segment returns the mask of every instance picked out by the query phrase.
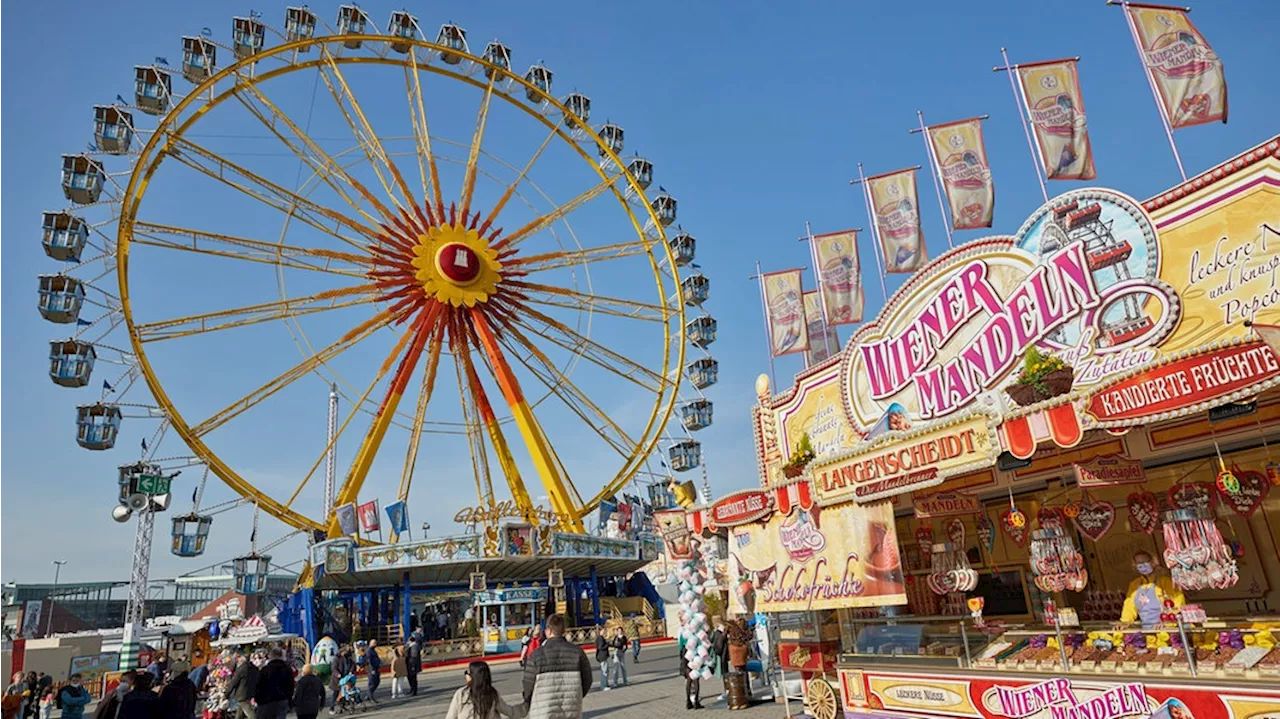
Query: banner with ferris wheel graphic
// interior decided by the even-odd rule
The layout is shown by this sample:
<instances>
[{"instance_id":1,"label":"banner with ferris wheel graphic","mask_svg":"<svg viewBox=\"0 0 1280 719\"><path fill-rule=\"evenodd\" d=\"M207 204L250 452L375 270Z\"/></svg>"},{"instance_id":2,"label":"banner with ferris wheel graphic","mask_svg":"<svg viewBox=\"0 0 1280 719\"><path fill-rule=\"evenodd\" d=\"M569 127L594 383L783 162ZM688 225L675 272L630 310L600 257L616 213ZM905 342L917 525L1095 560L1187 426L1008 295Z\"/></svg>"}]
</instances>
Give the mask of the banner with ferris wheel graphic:
<instances>
[{"instance_id":1,"label":"banner with ferris wheel graphic","mask_svg":"<svg viewBox=\"0 0 1280 719\"><path fill-rule=\"evenodd\" d=\"M1075 58L1016 65L1021 85L1023 98L1039 149L1046 179L1067 179L1092 180L1096 177Z\"/></svg>"},{"instance_id":2,"label":"banner with ferris wheel graphic","mask_svg":"<svg viewBox=\"0 0 1280 719\"><path fill-rule=\"evenodd\" d=\"M1125 7L1141 45L1144 64L1157 89L1167 117L1173 129L1217 121L1227 122L1227 89L1223 63L1189 19L1184 8L1127 3Z\"/></svg>"},{"instance_id":3,"label":"banner with ferris wheel graphic","mask_svg":"<svg viewBox=\"0 0 1280 719\"><path fill-rule=\"evenodd\" d=\"M850 230L812 236L813 252L818 269L816 274L819 281L826 324L830 326L861 323L863 316L864 299L862 286L860 262L857 245L857 230Z\"/></svg>"},{"instance_id":4,"label":"banner with ferris wheel graphic","mask_svg":"<svg viewBox=\"0 0 1280 719\"><path fill-rule=\"evenodd\" d=\"M906 273L915 272L929 260L921 226L915 171L916 167L897 171L867 178L867 183L874 211L874 225L885 263L885 271L889 273Z\"/></svg>"},{"instance_id":5,"label":"banner with ferris wheel graphic","mask_svg":"<svg viewBox=\"0 0 1280 719\"><path fill-rule=\"evenodd\" d=\"M939 174L942 178L948 201L953 229L960 230L991 227L993 222L994 188L982 134L981 118L971 118L926 128Z\"/></svg>"},{"instance_id":6,"label":"banner with ferris wheel graphic","mask_svg":"<svg viewBox=\"0 0 1280 719\"><path fill-rule=\"evenodd\" d=\"M809 346L803 303L802 276L800 268L763 274L761 280L766 312L766 320L769 329L770 351L775 356L806 351Z\"/></svg>"}]
</instances>

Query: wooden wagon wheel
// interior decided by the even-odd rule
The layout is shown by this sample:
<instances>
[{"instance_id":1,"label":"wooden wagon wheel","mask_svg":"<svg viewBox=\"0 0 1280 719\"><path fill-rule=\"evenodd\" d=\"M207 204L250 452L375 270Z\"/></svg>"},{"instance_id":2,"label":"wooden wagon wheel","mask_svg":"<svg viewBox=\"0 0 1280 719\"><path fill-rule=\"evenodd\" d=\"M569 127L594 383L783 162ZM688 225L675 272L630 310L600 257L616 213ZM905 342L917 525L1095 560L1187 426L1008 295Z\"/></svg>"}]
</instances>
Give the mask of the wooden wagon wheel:
<instances>
[{"instance_id":1,"label":"wooden wagon wheel","mask_svg":"<svg viewBox=\"0 0 1280 719\"><path fill-rule=\"evenodd\" d=\"M804 704L808 713L816 719L836 719L840 709L840 704L833 688L824 676L814 678L809 681L806 688Z\"/></svg>"}]
</instances>

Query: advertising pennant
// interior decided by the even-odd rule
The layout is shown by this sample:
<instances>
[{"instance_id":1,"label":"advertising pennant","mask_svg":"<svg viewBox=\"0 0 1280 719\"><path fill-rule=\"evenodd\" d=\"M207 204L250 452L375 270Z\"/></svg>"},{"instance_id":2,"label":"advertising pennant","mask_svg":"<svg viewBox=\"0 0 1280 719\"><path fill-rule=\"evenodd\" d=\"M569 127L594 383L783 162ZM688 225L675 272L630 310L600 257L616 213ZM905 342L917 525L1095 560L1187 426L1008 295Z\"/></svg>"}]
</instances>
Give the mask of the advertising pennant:
<instances>
[{"instance_id":1,"label":"advertising pennant","mask_svg":"<svg viewBox=\"0 0 1280 719\"><path fill-rule=\"evenodd\" d=\"M1034 131L1047 179L1067 179L1090 180L1096 177L1087 129L1086 118L1075 59L1060 60L1017 66L1017 73L1021 82L1023 97Z\"/></svg>"},{"instance_id":2,"label":"advertising pennant","mask_svg":"<svg viewBox=\"0 0 1280 719\"><path fill-rule=\"evenodd\" d=\"M840 350L835 330L829 327L823 317L820 293L816 290L803 293L803 301L808 347L808 361L811 365L820 363L839 353Z\"/></svg>"},{"instance_id":3,"label":"advertising pennant","mask_svg":"<svg viewBox=\"0 0 1280 719\"><path fill-rule=\"evenodd\" d=\"M1174 129L1217 121L1226 122L1228 113L1227 90L1223 63L1189 19L1183 8L1130 4L1125 6L1142 47L1143 62L1156 87L1167 118Z\"/></svg>"},{"instance_id":4,"label":"advertising pennant","mask_svg":"<svg viewBox=\"0 0 1280 719\"><path fill-rule=\"evenodd\" d=\"M911 273L921 268L928 260L920 219L915 169L910 168L894 172L867 178L869 189L873 204L875 225L885 263L885 271L889 273Z\"/></svg>"},{"instance_id":5,"label":"advertising pennant","mask_svg":"<svg viewBox=\"0 0 1280 719\"><path fill-rule=\"evenodd\" d=\"M770 349L774 356L806 351L808 347L808 335L805 325L801 269L795 269L765 274L762 279L762 283L767 314L766 320L769 328Z\"/></svg>"},{"instance_id":6,"label":"advertising pennant","mask_svg":"<svg viewBox=\"0 0 1280 719\"><path fill-rule=\"evenodd\" d=\"M357 530L356 509L354 503L349 503L338 506L334 509L341 531L345 535L357 534Z\"/></svg>"},{"instance_id":7,"label":"advertising pennant","mask_svg":"<svg viewBox=\"0 0 1280 719\"><path fill-rule=\"evenodd\" d=\"M863 318L864 299L861 276L860 260L857 245L857 230L814 235L812 240L827 322L831 326L859 323Z\"/></svg>"},{"instance_id":8,"label":"advertising pennant","mask_svg":"<svg viewBox=\"0 0 1280 719\"><path fill-rule=\"evenodd\" d=\"M972 118L927 128L935 162L942 178L948 201L953 229L960 230L991 227L993 222L994 198L994 187L985 149L980 118Z\"/></svg>"},{"instance_id":9,"label":"advertising pennant","mask_svg":"<svg viewBox=\"0 0 1280 719\"><path fill-rule=\"evenodd\" d=\"M375 499L358 506L357 511L362 529L366 533L380 530L380 520L378 508L378 501Z\"/></svg>"}]
</instances>

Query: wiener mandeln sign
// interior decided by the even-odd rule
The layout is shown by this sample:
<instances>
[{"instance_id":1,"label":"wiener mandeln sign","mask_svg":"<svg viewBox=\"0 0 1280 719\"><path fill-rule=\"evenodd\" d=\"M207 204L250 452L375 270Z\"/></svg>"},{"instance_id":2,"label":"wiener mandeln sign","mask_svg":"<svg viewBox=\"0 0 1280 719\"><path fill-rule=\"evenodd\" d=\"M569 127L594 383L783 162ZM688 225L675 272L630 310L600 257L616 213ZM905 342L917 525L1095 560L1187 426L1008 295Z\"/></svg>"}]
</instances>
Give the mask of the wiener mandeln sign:
<instances>
[{"instance_id":1,"label":"wiener mandeln sign","mask_svg":"<svg viewBox=\"0 0 1280 719\"><path fill-rule=\"evenodd\" d=\"M1165 419L1201 405L1200 409L1228 400L1233 393L1248 389L1253 390L1261 383L1280 377L1280 363L1270 348L1261 342L1253 342L1193 354L1122 379L1095 392L1085 409L1101 426L1120 426L1140 424L1155 419Z\"/></svg>"},{"instance_id":2,"label":"wiener mandeln sign","mask_svg":"<svg viewBox=\"0 0 1280 719\"><path fill-rule=\"evenodd\" d=\"M815 461L810 470L818 504L826 505L849 501L865 503L916 490L938 485L947 477L993 463L999 445L985 415L976 415L963 421L905 434L893 433L851 453Z\"/></svg>"}]
</instances>

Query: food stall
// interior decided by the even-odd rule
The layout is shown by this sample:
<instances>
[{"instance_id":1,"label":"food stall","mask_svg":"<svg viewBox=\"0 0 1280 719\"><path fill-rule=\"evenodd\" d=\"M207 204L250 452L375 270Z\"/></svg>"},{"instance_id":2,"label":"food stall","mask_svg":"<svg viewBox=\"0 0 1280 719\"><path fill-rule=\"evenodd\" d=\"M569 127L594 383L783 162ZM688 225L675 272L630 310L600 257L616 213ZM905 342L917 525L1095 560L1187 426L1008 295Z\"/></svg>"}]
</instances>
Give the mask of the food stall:
<instances>
[{"instance_id":1,"label":"food stall","mask_svg":"<svg viewBox=\"0 0 1280 719\"><path fill-rule=\"evenodd\" d=\"M521 640L530 629L540 625L545 618L544 614L549 594L546 587L535 586L526 587L501 587L472 593L472 606L483 624L481 630L484 641L485 654L516 652L521 649Z\"/></svg>"},{"instance_id":2,"label":"food stall","mask_svg":"<svg viewBox=\"0 0 1280 719\"><path fill-rule=\"evenodd\" d=\"M724 498L710 506L710 521L729 527L729 572L738 576L737 610L777 614L782 666L804 673L806 709L818 719L865 711L879 715L1031 719L1119 719L1138 716L1255 719L1280 713L1280 414L1280 312L1280 243L1275 214L1280 177L1280 139L1274 139L1144 203L1103 188L1070 191L1039 208L1015 234L970 241L934 259L911 276L837 356L810 366L780 393L761 377L752 414L762 489Z\"/></svg>"}]
</instances>

